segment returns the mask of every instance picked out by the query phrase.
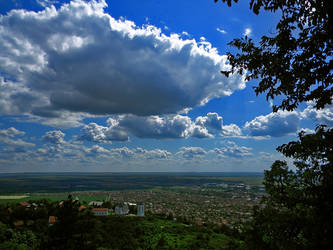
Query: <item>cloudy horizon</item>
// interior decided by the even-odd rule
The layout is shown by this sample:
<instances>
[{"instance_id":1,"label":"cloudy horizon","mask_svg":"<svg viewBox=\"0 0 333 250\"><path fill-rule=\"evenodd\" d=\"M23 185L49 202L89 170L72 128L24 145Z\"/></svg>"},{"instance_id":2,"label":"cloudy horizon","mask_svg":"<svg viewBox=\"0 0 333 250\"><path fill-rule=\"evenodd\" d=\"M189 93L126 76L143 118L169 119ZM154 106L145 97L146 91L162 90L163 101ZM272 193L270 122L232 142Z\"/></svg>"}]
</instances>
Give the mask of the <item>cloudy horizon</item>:
<instances>
[{"instance_id":1,"label":"cloudy horizon","mask_svg":"<svg viewBox=\"0 0 333 250\"><path fill-rule=\"evenodd\" d=\"M140 4L133 1L59 1L39 0L19 1L9 0L0 9L0 173L13 172L128 172L261 172L278 159L285 159L274 149L279 145L295 139L300 131L312 132L319 123L333 127L333 105L321 110L314 109L312 103L304 103L294 112L282 111L272 112L271 103L266 101L265 96L256 96L252 88L256 82L245 82L245 75L234 74L228 78L219 72L230 68L225 53L230 49L226 44L234 38L246 35L257 40L262 34L274 29L276 19L275 15L256 17L247 12L248 6L243 4L234 10L209 2L192 3L186 13L182 12L186 6L171 7L177 2Z\"/></svg>"}]
</instances>

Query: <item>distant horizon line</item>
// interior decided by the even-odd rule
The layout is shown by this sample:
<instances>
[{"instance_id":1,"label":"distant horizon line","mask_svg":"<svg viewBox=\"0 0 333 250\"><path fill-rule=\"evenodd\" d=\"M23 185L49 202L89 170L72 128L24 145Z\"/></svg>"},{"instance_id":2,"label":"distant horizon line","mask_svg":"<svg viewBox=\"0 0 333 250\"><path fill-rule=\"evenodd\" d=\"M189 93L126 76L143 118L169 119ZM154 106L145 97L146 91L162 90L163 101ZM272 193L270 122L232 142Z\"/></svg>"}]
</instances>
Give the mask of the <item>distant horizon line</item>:
<instances>
[{"instance_id":1,"label":"distant horizon line","mask_svg":"<svg viewBox=\"0 0 333 250\"><path fill-rule=\"evenodd\" d=\"M140 172L132 171L114 171L102 172L96 171L98 172L89 171L85 172L69 171L49 171L47 172L0 172L0 175L7 174L264 174L264 171L247 171L249 172L243 171L222 171L218 172L214 171L183 171L138 171Z\"/></svg>"}]
</instances>

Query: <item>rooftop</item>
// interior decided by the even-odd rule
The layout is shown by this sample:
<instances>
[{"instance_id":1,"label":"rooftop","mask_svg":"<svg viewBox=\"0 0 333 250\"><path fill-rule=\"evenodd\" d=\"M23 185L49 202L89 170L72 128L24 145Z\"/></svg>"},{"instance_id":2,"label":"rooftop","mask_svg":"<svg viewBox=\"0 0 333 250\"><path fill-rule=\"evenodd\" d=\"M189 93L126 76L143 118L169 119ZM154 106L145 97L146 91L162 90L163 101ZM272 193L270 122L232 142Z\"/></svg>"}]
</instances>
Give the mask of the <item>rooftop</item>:
<instances>
[{"instance_id":1,"label":"rooftop","mask_svg":"<svg viewBox=\"0 0 333 250\"><path fill-rule=\"evenodd\" d=\"M108 208L93 208L92 211L108 211Z\"/></svg>"}]
</instances>

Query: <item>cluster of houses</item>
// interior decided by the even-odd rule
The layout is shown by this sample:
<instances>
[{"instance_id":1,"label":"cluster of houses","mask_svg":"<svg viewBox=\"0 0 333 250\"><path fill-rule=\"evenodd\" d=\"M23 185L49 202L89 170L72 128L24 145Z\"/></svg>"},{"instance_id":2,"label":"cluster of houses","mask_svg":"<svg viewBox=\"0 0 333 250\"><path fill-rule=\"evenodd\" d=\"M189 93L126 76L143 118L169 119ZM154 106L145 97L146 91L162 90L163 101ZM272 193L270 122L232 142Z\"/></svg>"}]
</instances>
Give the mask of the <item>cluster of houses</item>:
<instances>
[{"instance_id":1,"label":"cluster of houses","mask_svg":"<svg viewBox=\"0 0 333 250\"><path fill-rule=\"evenodd\" d=\"M125 215L129 214L130 210L129 211L129 206L137 206L137 216L144 216L144 205L142 204L137 205L136 203L125 202L115 206L115 210L114 211L116 215ZM104 208L94 208L93 207L92 212L94 215L95 216L107 216L111 214L112 213L112 209ZM89 203L89 206L102 206L103 204L103 202L99 202L93 201Z\"/></svg>"},{"instance_id":2,"label":"cluster of houses","mask_svg":"<svg viewBox=\"0 0 333 250\"><path fill-rule=\"evenodd\" d=\"M144 206L143 204L139 204L127 202L123 202L123 203L116 205L114 210L114 214L117 215L128 215L130 211L129 206L136 206L137 208L137 216L144 216ZM101 207L105 204L101 201L91 201L88 205L93 208L91 210L94 216L108 216L112 214L113 210L113 209ZM45 204L28 203L24 201L19 203L22 207L37 209L37 207L41 205L43 206ZM49 221L48 221L50 226L54 224L57 220L56 216L52 216L49 216ZM20 220L20 221L13 222L15 226L20 226L24 225L24 222ZM83 205L82 204L79 208L79 212L80 211L87 209L87 207ZM63 205L64 201L60 201L59 206ZM76 197L77 198L72 201L76 203L79 199ZM11 211L8 212L11 212L13 210L11 208L7 208Z\"/></svg>"}]
</instances>

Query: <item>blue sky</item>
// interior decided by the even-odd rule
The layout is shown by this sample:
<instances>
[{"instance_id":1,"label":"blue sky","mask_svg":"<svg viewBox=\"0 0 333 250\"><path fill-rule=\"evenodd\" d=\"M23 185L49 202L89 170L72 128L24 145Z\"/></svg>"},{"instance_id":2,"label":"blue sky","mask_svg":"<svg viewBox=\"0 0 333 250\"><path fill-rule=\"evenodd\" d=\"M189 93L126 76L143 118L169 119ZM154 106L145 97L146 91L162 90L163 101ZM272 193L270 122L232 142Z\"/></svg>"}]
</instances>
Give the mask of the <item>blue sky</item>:
<instances>
[{"instance_id":1,"label":"blue sky","mask_svg":"<svg viewBox=\"0 0 333 250\"><path fill-rule=\"evenodd\" d=\"M248 1L244 1L229 8L224 4L211 1L114 1L0 0L0 172L97 171L249 171L262 171L269 168L274 160L284 158L274 150L277 146L296 138L297 132L303 129L310 133L320 123L333 125L333 114L331 106L319 111L313 109L311 103L303 103L297 111L272 113L271 103L267 102L264 95L256 96L252 88L257 82L246 82L241 74L226 78L218 72L229 67L225 53L234 50L227 45L232 39L247 35L257 42L263 34L273 34L280 14L264 13L257 16L249 11Z\"/></svg>"}]
</instances>

